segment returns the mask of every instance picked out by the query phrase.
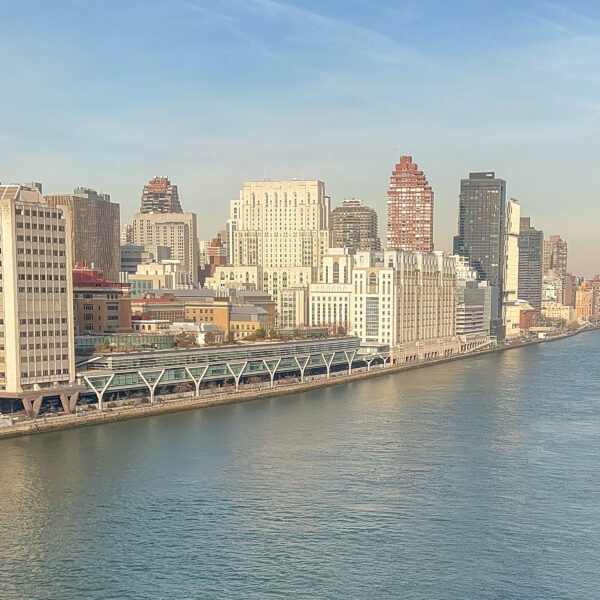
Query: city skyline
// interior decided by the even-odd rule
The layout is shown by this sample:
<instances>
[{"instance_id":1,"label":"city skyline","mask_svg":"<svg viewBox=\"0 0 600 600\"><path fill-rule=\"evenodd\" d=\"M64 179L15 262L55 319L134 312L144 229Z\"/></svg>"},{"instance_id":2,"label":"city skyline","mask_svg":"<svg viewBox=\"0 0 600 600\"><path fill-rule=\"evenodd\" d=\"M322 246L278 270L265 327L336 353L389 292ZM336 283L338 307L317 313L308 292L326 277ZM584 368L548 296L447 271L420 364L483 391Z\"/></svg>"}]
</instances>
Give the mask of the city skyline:
<instances>
[{"instance_id":1,"label":"city skyline","mask_svg":"<svg viewBox=\"0 0 600 600\"><path fill-rule=\"evenodd\" d=\"M592 225L600 219L599 185L594 176L600 115L597 103L599 80L593 76L600 29L598 8L590 2L503 4L449 6L439 2L411 8L390 8L380 1L367 7L358 2L318 5L255 0L243 3L221 2L217 8L204 2L133 4L126 8L110 2L98 7L59 2L32 12L17 4L5 8L6 21L28 22L28 37L9 27L0 42L2 70L15 89L35 80L36 94L6 95L0 100L0 122L7 151L0 174L1 182L42 180L47 194L65 194L80 185L107 192L122 208L123 222L128 222L138 206L140 190L150 177L164 173L179 186L185 209L200 214L200 237L211 238L227 216L230 199L236 198L243 180L300 178L325 180L335 207L346 197L359 197L383 217L390 166L403 154L413 155L436 194L435 246L449 251L457 220L458 180L467 172L493 170L507 180L507 194L516 198L547 234L557 233L569 241L572 270L590 276L595 272L596 234ZM80 94L81 89L97 89L97 93Z\"/></svg>"}]
</instances>

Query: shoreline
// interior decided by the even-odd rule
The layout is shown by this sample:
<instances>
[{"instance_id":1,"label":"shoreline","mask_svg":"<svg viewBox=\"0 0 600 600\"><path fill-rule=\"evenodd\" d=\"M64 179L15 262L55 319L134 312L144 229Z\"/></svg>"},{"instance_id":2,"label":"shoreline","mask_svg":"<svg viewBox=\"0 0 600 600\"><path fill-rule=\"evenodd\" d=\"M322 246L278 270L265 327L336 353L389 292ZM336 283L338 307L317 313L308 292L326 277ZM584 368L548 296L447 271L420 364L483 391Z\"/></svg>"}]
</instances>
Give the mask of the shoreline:
<instances>
[{"instance_id":1,"label":"shoreline","mask_svg":"<svg viewBox=\"0 0 600 600\"><path fill-rule=\"evenodd\" d=\"M274 387L257 388L213 394L209 397L186 397L174 400L168 400L151 405L116 408L92 412L83 416L77 415L63 415L41 418L36 421L28 421L0 428L0 440L61 430L121 421L222 405L242 403L258 399L294 394L300 392L373 378L446 363L529 346L557 341L592 331L598 331L600 326L592 326L587 328L573 331L550 338L537 339L474 352L387 367L378 366L372 370L366 370L349 374L344 372L332 374L330 379L320 378L303 383L280 384Z\"/></svg>"}]
</instances>

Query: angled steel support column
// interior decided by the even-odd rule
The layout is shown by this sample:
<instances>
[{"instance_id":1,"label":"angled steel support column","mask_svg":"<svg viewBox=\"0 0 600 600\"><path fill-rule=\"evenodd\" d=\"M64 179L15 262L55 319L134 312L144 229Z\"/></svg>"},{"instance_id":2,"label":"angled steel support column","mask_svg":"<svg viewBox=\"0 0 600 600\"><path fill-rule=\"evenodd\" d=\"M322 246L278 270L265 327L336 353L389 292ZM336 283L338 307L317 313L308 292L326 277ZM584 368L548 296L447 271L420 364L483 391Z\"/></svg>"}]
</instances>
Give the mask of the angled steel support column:
<instances>
[{"instance_id":1,"label":"angled steel support column","mask_svg":"<svg viewBox=\"0 0 600 600\"><path fill-rule=\"evenodd\" d=\"M367 365L367 371L370 371L371 364L375 358L376 357L364 357L363 359Z\"/></svg>"},{"instance_id":2,"label":"angled steel support column","mask_svg":"<svg viewBox=\"0 0 600 600\"><path fill-rule=\"evenodd\" d=\"M107 375L108 379L105 384L102 388L96 388L89 377L84 375L83 378L93 390L97 397L98 403L98 409L103 411L103 397L107 389L114 378L116 374L112 373L113 374Z\"/></svg>"},{"instance_id":3,"label":"angled steel support column","mask_svg":"<svg viewBox=\"0 0 600 600\"><path fill-rule=\"evenodd\" d=\"M310 359L310 355L309 355L305 357L298 357L295 356L293 357L300 371L301 375L301 383L304 383L304 373ZM300 363L299 358L304 362Z\"/></svg>"},{"instance_id":4,"label":"angled steel support column","mask_svg":"<svg viewBox=\"0 0 600 600\"><path fill-rule=\"evenodd\" d=\"M326 359L326 354L322 353L321 352L321 356L325 364L327 371L327 379L331 378L330 377L330 370L333 359L335 355L335 353L328 353L330 356L329 360Z\"/></svg>"},{"instance_id":5,"label":"angled steel support column","mask_svg":"<svg viewBox=\"0 0 600 600\"><path fill-rule=\"evenodd\" d=\"M138 375L141 377L144 382L148 387L150 394L150 400L151 404L154 404L154 396L156 388L164 374L166 369L163 369L159 371L146 371L147 376L151 374L149 373L154 373L159 372L159 376L157 378L154 382L149 382L144 375L143 371L138 371Z\"/></svg>"},{"instance_id":6,"label":"angled steel support column","mask_svg":"<svg viewBox=\"0 0 600 600\"><path fill-rule=\"evenodd\" d=\"M270 387L273 388L274 386L274 378L279 367L282 359L281 357L277 360L267 360L263 359L262 361L270 376Z\"/></svg>"},{"instance_id":7,"label":"angled steel support column","mask_svg":"<svg viewBox=\"0 0 600 600\"><path fill-rule=\"evenodd\" d=\"M344 351L345 356L348 363L348 374L351 375L352 373L352 364L357 351L355 350L351 352L347 351Z\"/></svg>"},{"instance_id":8,"label":"angled steel support column","mask_svg":"<svg viewBox=\"0 0 600 600\"><path fill-rule=\"evenodd\" d=\"M200 396L199 395L200 386L205 375L207 371L211 364L207 364L206 366L202 367L202 373L198 379L195 378L191 371L189 367L186 366L185 369L189 376L193 380L196 390L196 396Z\"/></svg>"},{"instance_id":9,"label":"angled steel support column","mask_svg":"<svg viewBox=\"0 0 600 600\"><path fill-rule=\"evenodd\" d=\"M237 392L239 389L239 382L248 363L248 361L246 361L242 364L242 368L237 375L230 364L230 363L226 363L226 365L228 369L233 376L235 381L235 388ZM232 363L233 364L237 367L240 363Z\"/></svg>"}]
</instances>

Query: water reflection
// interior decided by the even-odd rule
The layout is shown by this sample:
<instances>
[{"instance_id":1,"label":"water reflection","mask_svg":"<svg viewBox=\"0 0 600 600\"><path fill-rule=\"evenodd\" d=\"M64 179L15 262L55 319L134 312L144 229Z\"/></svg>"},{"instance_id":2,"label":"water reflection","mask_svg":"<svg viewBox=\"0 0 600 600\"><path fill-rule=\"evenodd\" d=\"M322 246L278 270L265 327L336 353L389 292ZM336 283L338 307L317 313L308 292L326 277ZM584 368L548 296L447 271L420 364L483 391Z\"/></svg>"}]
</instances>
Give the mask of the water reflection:
<instances>
[{"instance_id":1,"label":"water reflection","mask_svg":"<svg viewBox=\"0 0 600 600\"><path fill-rule=\"evenodd\" d=\"M553 344L507 352L292 396L0 442L0 597L5 598L368 598L496 598L591 598L596 594L600 526L598 453L600 449L599 373L586 368L600 360L600 334L594 333Z\"/></svg>"}]
</instances>

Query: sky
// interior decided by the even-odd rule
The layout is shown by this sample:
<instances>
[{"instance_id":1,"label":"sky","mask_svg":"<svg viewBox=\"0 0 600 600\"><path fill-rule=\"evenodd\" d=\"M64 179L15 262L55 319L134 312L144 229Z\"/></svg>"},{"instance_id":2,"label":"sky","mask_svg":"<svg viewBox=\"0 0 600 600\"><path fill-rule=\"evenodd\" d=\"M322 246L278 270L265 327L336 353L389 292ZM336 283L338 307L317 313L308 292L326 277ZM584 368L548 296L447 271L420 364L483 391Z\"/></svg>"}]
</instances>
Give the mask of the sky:
<instances>
[{"instance_id":1,"label":"sky","mask_svg":"<svg viewBox=\"0 0 600 600\"><path fill-rule=\"evenodd\" d=\"M411 155L424 171L435 192L435 247L449 251L456 228L460 179L472 171L493 171L507 182L508 196L517 198L533 225L568 240L570 269L588 277L600 271L600 3L596 0L561 2L501 0L320 0L0 0L3 27L0 39L0 182L41 181L46 193L68 193L78 185L105 191L121 205L122 225L137 211L143 185L154 175L166 175L178 186L184 210L197 212L200 239L212 238L229 216L229 204L247 180L304 178L324 180L333 207L354 196L377 209L384 229L386 192L392 168L401 154Z\"/></svg>"}]
</instances>

